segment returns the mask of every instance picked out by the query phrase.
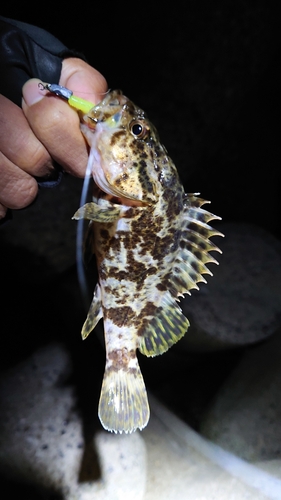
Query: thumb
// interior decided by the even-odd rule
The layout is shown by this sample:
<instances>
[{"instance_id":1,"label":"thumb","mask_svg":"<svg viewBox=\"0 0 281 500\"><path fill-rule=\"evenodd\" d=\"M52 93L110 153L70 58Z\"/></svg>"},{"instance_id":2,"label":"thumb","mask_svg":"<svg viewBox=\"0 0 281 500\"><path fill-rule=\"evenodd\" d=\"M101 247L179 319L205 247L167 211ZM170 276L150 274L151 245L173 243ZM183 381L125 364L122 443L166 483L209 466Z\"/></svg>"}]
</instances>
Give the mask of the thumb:
<instances>
[{"instance_id":1,"label":"thumb","mask_svg":"<svg viewBox=\"0 0 281 500\"><path fill-rule=\"evenodd\" d=\"M76 95L95 104L101 101L107 89L107 84L105 78L95 69L82 60L77 58L68 58L63 60L60 80L59 84L70 89Z\"/></svg>"},{"instance_id":2,"label":"thumb","mask_svg":"<svg viewBox=\"0 0 281 500\"><path fill-rule=\"evenodd\" d=\"M87 147L80 130L78 113L63 101L55 96L47 95L38 88L38 80L32 80L28 81L23 88L23 97L22 108L31 128L38 139L45 147L53 159L64 168L65 171L76 176L83 177L85 173L88 157ZM67 87L77 95L95 104L99 103L107 89L107 85L103 76L96 70L83 61L77 58L70 58L63 61L60 81L60 85Z\"/></svg>"}]
</instances>

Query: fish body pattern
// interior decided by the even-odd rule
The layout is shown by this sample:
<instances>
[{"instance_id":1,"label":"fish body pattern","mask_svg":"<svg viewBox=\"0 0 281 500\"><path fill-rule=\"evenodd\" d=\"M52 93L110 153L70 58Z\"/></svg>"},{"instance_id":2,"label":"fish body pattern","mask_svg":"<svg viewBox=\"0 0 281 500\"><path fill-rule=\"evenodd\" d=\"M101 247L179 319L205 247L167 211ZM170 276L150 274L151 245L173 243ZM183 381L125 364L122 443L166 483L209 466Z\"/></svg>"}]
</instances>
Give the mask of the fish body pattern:
<instances>
[{"instance_id":1,"label":"fish body pattern","mask_svg":"<svg viewBox=\"0 0 281 500\"><path fill-rule=\"evenodd\" d=\"M149 418L149 406L145 386L136 354L137 349L146 356L154 356L164 353L186 333L189 323L177 301L192 289L198 289L197 282L206 282L203 274L212 274L205 264L217 263L209 251L220 251L210 240L211 236L222 234L209 225L210 220L220 218L201 208L206 202L196 195L185 193L174 164L161 144L156 130L144 113L119 91L112 91L83 118L81 129L90 147L89 161L95 185L93 201L80 208L74 215L75 219L85 218L90 221L87 239L90 251L95 254L99 277L88 314L82 329L82 338L85 339L94 328L99 320L103 317L106 352L106 363L99 404L99 417L104 428L110 431L130 433L147 425Z\"/></svg>"}]
</instances>

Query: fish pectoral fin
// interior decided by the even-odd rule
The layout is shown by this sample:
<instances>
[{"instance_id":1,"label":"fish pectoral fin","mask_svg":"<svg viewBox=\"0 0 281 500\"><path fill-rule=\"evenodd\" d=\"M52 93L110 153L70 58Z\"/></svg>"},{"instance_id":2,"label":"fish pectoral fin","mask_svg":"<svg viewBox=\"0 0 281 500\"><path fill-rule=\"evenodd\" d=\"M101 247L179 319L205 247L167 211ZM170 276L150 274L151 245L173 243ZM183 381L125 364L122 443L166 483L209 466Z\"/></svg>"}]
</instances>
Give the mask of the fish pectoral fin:
<instances>
[{"instance_id":1,"label":"fish pectoral fin","mask_svg":"<svg viewBox=\"0 0 281 500\"><path fill-rule=\"evenodd\" d=\"M189 321L183 314L181 309L176 301L169 292L165 292L162 296L161 304L154 311L153 316L145 318L145 327L139 338L140 340L139 349L141 353L149 357L159 355L167 351L171 346L179 341L185 334L189 326Z\"/></svg>"},{"instance_id":2,"label":"fish pectoral fin","mask_svg":"<svg viewBox=\"0 0 281 500\"><path fill-rule=\"evenodd\" d=\"M93 202L89 202L84 205L78 209L75 213L72 218L76 220L83 219L104 223L112 222L116 220L120 217L121 211L121 207L112 204L105 206L101 206Z\"/></svg>"},{"instance_id":3,"label":"fish pectoral fin","mask_svg":"<svg viewBox=\"0 0 281 500\"><path fill-rule=\"evenodd\" d=\"M93 297L88 313L87 317L83 325L81 333L83 341L84 340L85 340L95 327L100 319L103 317L101 298L101 293L100 286L101 285L97 284L94 292Z\"/></svg>"},{"instance_id":4,"label":"fish pectoral fin","mask_svg":"<svg viewBox=\"0 0 281 500\"><path fill-rule=\"evenodd\" d=\"M135 366L131 367L117 368L107 362L100 396L98 414L103 427L110 432L121 433L131 433L139 429L143 429L147 424L149 419L150 413L146 389L137 359L135 357Z\"/></svg>"}]
</instances>

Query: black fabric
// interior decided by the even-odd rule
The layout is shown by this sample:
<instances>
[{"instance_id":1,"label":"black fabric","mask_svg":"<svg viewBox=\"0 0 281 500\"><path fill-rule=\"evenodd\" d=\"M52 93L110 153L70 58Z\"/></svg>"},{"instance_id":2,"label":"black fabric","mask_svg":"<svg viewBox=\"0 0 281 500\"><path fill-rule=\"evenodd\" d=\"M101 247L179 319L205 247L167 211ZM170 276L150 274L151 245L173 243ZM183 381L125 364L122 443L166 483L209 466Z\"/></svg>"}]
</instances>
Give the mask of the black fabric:
<instances>
[{"instance_id":1,"label":"black fabric","mask_svg":"<svg viewBox=\"0 0 281 500\"><path fill-rule=\"evenodd\" d=\"M1 39L0 56L0 93L21 107L22 87L27 80L31 78L38 78L45 82L58 83L60 76L63 58L74 56L84 57L74 51L70 50L61 42L55 37L43 29L25 23L0 16L0 35Z\"/></svg>"},{"instance_id":2,"label":"black fabric","mask_svg":"<svg viewBox=\"0 0 281 500\"><path fill-rule=\"evenodd\" d=\"M41 28L18 21L0 16L0 37L1 41L0 50L0 93L19 106L21 106L22 94L22 88L25 82L31 78L38 78L45 82L58 83L60 77L63 59L70 57L78 57L84 59L83 55L73 50L69 50L64 44L51 34ZM61 168L57 165L52 177L42 178L36 178L39 186L46 187L52 187L57 185L60 181L62 177ZM11 218L11 211L8 210L6 217L0 221L1 225Z\"/></svg>"}]
</instances>

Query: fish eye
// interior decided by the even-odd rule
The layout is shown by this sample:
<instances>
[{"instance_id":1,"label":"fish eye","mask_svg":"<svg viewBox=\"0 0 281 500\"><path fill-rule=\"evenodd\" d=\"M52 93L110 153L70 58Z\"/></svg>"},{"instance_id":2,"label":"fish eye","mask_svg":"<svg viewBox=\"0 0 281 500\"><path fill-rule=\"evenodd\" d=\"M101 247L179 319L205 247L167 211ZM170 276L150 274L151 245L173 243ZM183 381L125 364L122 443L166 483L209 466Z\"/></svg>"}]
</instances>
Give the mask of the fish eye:
<instances>
[{"instance_id":1,"label":"fish eye","mask_svg":"<svg viewBox=\"0 0 281 500\"><path fill-rule=\"evenodd\" d=\"M145 137L148 131L148 130L145 126L141 121L132 121L130 125L130 130L132 134L135 138L141 139Z\"/></svg>"}]
</instances>

